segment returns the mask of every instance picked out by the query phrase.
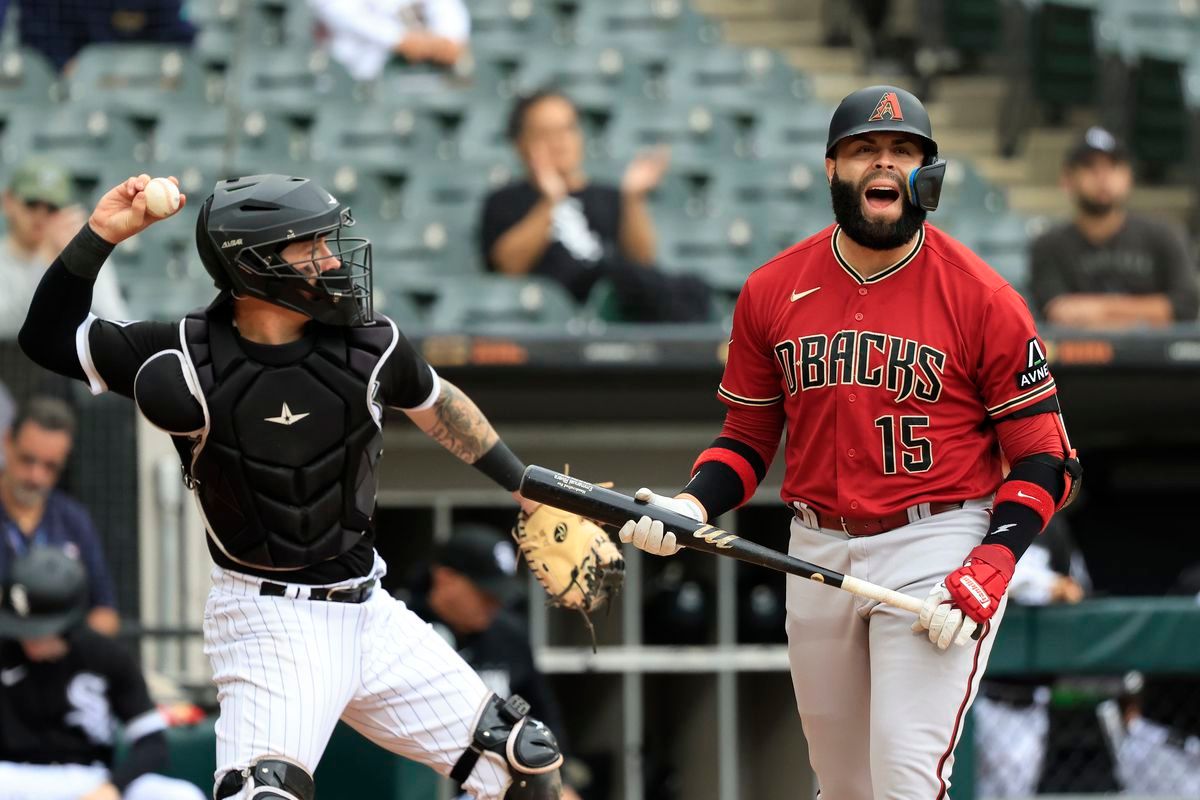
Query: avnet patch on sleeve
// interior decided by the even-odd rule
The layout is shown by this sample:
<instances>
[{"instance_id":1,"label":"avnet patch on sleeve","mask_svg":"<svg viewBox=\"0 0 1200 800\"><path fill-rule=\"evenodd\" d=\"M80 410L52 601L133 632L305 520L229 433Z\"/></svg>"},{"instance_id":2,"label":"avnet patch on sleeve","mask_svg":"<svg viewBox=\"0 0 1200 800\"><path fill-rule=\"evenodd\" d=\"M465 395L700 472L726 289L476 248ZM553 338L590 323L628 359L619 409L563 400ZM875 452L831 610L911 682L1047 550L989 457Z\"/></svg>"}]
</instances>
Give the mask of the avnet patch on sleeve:
<instances>
[{"instance_id":1,"label":"avnet patch on sleeve","mask_svg":"<svg viewBox=\"0 0 1200 800\"><path fill-rule=\"evenodd\" d=\"M1050 378L1049 364L1042 345L1036 336L1028 340L1025 347L1026 353L1026 367L1015 375L1015 383L1017 390L1023 390L1032 387Z\"/></svg>"}]
</instances>

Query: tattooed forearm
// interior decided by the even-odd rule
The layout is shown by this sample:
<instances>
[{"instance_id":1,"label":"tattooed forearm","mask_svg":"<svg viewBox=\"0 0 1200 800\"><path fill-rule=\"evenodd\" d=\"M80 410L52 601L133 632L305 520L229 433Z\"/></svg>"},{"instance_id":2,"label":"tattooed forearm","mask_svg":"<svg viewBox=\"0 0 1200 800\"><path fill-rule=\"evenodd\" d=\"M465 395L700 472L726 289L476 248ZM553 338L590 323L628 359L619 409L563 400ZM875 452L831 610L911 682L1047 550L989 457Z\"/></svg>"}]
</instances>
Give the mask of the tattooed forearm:
<instances>
[{"instance_id":1,"label":"tattooed forearm","mask_svg":"<svg viewBox=\"0 0 1200 800\"><path fill-rule=\"evenodd\" d=\"M488 451L498 440L498 435L478 407L455 386L444 380L441 395L433 407L432 425L424 430L428 435L464 462L473 463Z\"/></svg>"}]
</instances>

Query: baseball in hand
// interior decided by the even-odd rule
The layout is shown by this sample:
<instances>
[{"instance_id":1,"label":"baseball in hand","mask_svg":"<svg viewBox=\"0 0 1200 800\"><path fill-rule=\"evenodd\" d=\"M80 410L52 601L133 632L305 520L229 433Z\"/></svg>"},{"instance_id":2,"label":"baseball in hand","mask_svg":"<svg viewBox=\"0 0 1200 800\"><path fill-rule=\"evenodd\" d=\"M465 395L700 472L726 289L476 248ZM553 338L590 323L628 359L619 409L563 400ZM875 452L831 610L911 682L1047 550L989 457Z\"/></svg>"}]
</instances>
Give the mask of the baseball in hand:
<instances>
[{"instance_id":1,"label":"baseball in hand","mask_svg":"<svg viewBox=\"0 0 1200 800\"><path fill-rule=\"evenodd\" d=\"M147 211L152 215L160 218L170 216L178 210L180 205L180 193L176 184L167 178L158 177L152 179L146 186L144 190Z\"/></svg>"}]
</instances>

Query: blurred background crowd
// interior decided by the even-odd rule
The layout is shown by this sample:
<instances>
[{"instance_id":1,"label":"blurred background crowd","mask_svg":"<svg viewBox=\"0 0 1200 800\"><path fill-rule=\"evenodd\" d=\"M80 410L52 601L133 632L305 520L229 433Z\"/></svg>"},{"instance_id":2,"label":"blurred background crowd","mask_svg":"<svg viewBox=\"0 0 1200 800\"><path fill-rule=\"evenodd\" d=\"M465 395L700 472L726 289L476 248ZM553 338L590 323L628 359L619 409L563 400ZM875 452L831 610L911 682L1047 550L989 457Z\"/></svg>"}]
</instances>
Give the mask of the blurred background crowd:
<instances>
[{"instance_id":1,"label":"blurred background crowd","mask_svg":"<svg viewBox=\"0 0 1200 800\"><path fill-rule=\"evenodd\" d=\"M1200 3L1178 0L0 0L0 580L37 548L61 549L87 569L87 626L136 650L154 698L170 719L171 773L207 786L212 700L196 640L207 566L170 449L140 430L129 407L108 397L79 408L73 388L30 365L13 342L39 278L103 192L131 174L174 175L195 202L221 178L269 171L312 176L352 208L357 228L374 243L375 301L444 373L470 389L526 461L549 464L570 448L579 475L615 479L633 454L672 487L720 418L718 403L680 405L717 383L733 303L748 271L833 221L822 163L831 108L849 91L882 81L909 87L925 100L948 172L940 208L928 220L966 243L1020 291L1043 327L1067 419L1087 472L1082 498L1021 562L1011 596L1028 609L1011 615L958 755L955 798L1114 794L1200 798L1200 545L1189 507L1199 488L1200 282L1196 267L1200 124ZM574 621L547 614L507 545L503 498L457 479L403 433L388 433L397 464L380 497L381 552L392 565L389 584L450 638L497 692L520 691L565 742L571 790L587 800L813 796L786 678L781 578L687 554L665 566L631 557L628 588L607 621L598 621L601 651L593 657ZM177 319L214 293L193 246L195 205L119 247L100 276L93 313L111 319ZM728 526L778 547L785 516L769 480ZM382 757L370 797L427 798L449 791L421 771ZM350 797L345 783L368 780L332 757L317 778L322 798ZM0 763L18 760L3 729L6 686L0 684Z\"/></svg>"}]
</instances>

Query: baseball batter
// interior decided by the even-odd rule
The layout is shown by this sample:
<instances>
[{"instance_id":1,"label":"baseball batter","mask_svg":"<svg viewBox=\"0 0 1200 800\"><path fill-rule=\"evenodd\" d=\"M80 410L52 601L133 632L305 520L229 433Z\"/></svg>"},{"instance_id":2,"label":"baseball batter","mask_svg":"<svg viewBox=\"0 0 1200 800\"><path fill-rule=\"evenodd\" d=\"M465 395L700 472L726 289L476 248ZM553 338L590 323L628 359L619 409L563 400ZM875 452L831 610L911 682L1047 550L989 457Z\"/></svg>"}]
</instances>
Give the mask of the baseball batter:
<instances>
[{"instance_id":1,"label":"baseball batter","mask_svg":"<svg viewBox=\"0 0 1200 800\"><path fill-rule=\"evenodd\" d=\"M786 601L789 656L797 705L824 800L945 799L962 722L985 668L1016 561L1078 486L1080 470L1062 424L1054 381L1030 314L1016 291L964 246L924 221L937 205L944 170L925 110L916 96L893 86L873 86L847 96L832 117L825 160L836 224L793 246L748 276L736 306L728 362L717 394L729 409L721 435L698 457L685 490L673 499L642 489L637 497L704 520L748 501L763 478L786 428L784 500L793 511L790 554L927 600L919 617L789 576ZM651 553L669 556L679 548L673 535L646 517L626 523L620 537ZM1013 466L1004 478L1002 458Z\"/></svg>"},{"instance_id":2,"label":"baseball batter","mask_svg":"<svg viewBox=\"0 0 1200 800\"><path fill-rule=\"evenodd\" d=\"M134 399L144 417L172 436L207 532L216 567L204 617L205 643L218 689L216 798L312 799L314 771L339 717L376 744L454 777L473 797L511 800L559 798L561 756L554 738L519 698L499 699L429 625L377 587L387 568L374 550L373 522L384 407L398 408L441 445L515 494L523 468L475 405L427 364L388 318L372 313L371 243L347 235L353 220L337 199L309 179L264 174L219 182L197 215L196 240L202 262L221 291L212 304L175 324L100 320L89 314L93 282L112 248L159 219L147 211L149 176L141 174L110 190L41 281L20 336L21 346L40 365L88 383L93 393L112 391Z\"/></svg>"}]
</instances>

